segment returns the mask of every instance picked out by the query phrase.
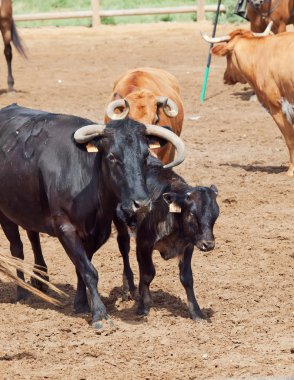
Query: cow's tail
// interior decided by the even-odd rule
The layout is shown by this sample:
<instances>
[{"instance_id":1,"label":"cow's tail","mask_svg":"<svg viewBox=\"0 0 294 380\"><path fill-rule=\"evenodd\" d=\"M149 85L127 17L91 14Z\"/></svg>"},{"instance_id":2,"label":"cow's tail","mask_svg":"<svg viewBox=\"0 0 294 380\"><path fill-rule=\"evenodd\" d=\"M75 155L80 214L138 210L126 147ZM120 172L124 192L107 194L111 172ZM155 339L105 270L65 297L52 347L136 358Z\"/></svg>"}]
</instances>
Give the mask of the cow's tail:
<instances>
[{"instance_id":1,"label":"cow's tail","mask_svg":"<svg viewBox=\"0 0 294 380\"><path fill-rule=\"evenodd\" d=\"M17 31L17 29L14 20L12 20L12 29L11 27L12 40L13 44L19 53L25 58L27 58L27 57L26 53L25 48L19 35Z\"/></svg>"}]
</instances>

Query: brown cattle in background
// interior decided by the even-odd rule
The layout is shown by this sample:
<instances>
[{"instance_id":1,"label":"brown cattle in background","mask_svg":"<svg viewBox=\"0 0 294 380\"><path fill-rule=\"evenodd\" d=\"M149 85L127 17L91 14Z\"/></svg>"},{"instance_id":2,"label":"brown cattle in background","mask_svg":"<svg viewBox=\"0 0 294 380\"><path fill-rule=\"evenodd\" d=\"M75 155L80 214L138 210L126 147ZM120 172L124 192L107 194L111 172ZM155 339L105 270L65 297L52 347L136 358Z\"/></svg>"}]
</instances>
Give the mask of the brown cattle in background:
<instances>
[{"instance_id":1,"label":"brown cattle in background","mask_svg":"<svg viewBox=\"0 0 294 380\"><path fill-rule=\"evenodd\" d=\"M17 31L12 15L12 0L0 0L0 27L4 43L4 54L6 59L8 70L8 77L7 81L8 85L8 91L12 91L14 84L14 79L12 73L12 54L11 41L17 50L22 56L26 58L25 50Z\"/></svg>"},{"instance_id":2,"label":"brown cattle in background","mask_svg":"<svg viewBox=\"0 0 294 380\"><path fill-rule=\"evenodd\" d=\"M113 119L121 119L128 116L133 119L142 123L168 127L179 136L181 132L183 123L184 115L183 104L181 99L179 85L177 80L173 75L163 69L147 68L139 68L128 71L122 75L115 81L109 104L106 111L105 121L106 123ZM175 148L169 143L161 147L153 147L152 152L165 164L169 163L174 158L175 152Z\"/></svg>"},{"instance_id":3,"label":"brown cattle in background","mask_svg":"<svg viewBox=\"0 0 294 380\"><path fill-rule=\"evenodd\" d=\"M246 16L250 22L251 31L256 32L260 32L264 31L269 22L273 20L273 25L272 29L273 33L280 33L286 31L286 26L290 24L294 24L294 0L248 0L246 10Z\"/></svg>"},{"instance_id":4,"label":"brown cattle in background","mask_svg":"<svg viewBox=\"0 0 294 380\"><path fill-rule=\"evenodd\" d=\"M294 33L288 32L275 35L267 35L270 31L270 24L264 35L255 36L254 33L246 30L238 29L223 37L211 38L207 36L203 36L207 42L213 43L226 42L212 48L212 54L219 56L225 56L227 59L227 66L224 76L224 83L232 85L238 82L243 83L249 83L254 90L260 103L270 113L283 135L289 151L289 168L286 174L292 177L294 174L294 64Z\"/></svg>"}]
</instances>

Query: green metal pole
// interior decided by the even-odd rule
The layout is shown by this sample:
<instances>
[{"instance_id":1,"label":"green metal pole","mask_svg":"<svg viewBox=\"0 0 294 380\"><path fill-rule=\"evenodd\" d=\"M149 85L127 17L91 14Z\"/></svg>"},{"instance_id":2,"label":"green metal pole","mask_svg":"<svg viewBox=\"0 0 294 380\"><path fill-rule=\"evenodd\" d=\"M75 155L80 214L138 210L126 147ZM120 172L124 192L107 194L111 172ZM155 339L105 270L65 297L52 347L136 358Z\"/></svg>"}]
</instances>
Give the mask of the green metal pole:
<instances>
[{"instance_id":1,"label":"green metal pole","mask_svg":"<svg viewBox=\"0 0 294 380\"><path fill-rule=\"evenodd\" d=\"M209 74L211 61L211 48L213 47L213 43L211 43L210 46L209 51L206 68L205 73L204 80L201 93L200 101L203 102L204 102L206 91ZM221 1L223 0L218 0L218 2L214 24L213 30L212 37L215 37L218 20L220 11Z\"/></svg>"}]
</instances>

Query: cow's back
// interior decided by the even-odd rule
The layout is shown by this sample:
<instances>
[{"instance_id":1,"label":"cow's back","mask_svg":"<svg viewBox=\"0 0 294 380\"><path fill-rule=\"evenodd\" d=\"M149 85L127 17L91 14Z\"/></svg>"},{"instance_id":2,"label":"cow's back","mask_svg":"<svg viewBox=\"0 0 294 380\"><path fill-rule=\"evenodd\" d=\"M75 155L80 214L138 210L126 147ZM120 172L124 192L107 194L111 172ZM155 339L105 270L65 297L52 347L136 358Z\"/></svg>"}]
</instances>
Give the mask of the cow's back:
<instances>
[{"instance_id":1,"label":"cow's back","mask_svg":"<svg viewBox=\"0 0 294 380\"><path fill-rule=\"evenodd\" d=\"M12 105L0 110L0 159L1 163L0 178L0 210L17 224L25 228L34 230L34 225L43 225L42 231L52 234L50 221L47 225L46 219L52 210L49 210L50 197L58 196L66 202L68 200L62 197L62 193L74 196L74 192L79 193L85 187L85 183L81 183L81 171L83 171L83 178L86 182L87 174L92 169L94 162L93 155L89 155L82 149L76 146L73 139L73 134L80 126L88 124L89 120L71 116L55 114L27 109L16 105ZM34 214L34 218L27 217ZM26 211L19 213L18 210Z\"/></svg>"}]
</instances>

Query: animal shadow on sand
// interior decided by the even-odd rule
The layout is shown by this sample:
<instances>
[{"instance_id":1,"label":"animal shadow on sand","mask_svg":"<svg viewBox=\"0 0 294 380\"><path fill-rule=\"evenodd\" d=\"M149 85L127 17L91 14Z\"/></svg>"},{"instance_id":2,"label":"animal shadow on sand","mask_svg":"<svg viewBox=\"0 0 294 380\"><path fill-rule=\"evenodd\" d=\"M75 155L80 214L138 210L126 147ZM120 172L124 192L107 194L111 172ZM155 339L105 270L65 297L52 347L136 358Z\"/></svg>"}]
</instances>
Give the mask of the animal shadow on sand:
<instances>
[{"instance_id":1,"label":"animal shadow on sand","mask_svg":"<svg viewBox=\"0 0 294 380\"><path fill-rule=\"evenodd\" d=\"M260 172L270 174L279 174L285 172L286 172L287 168L284 166L265 166L250 164L252 165L244 165L232 163L223 163L225 164L220 164L220 166L229 166L235 168L240 168L248 172Z\"/></svg>"},{"instance_id":2,"label":"animal shadow on sand","mask_svg":"<svg viewBox=\"0 0 294 380\"><path fill-rule=\"evenodd\" d=\"M73 301L76 290L72 285L67 284L63 284L57 283L55 286L65 293L67 297L60 296L50 290L45 293L54 298L60 302L60 305L54 305L45 301L41 299L36 296L29 293L27 298L23 300L19 301L19 303L23 304L35 309L51 309L69 316L79 315L74 314L73 307ZM0 304L16 304L16 285L11 282L0 282Z\"/></svg>"},{"instance_id":3,"label":"animal shadow on sand","mask_svg":"<svg viewBox=\"0 0 294 380\"><path fill-rule=\"evenodd\" d=\"M13 95L14 93L23 94L28 94L28 92L26 91L13 89L12 91L8 91L7 89L0 89L0 96L5 94L9 95Z\"/></svg>"},{"instance_id":4,"label":"animal shadow on sand","mask_svg":"<svg viewBox=\"0 0 294 380\"><path fill-rule=\"evenodd\" d=\"M30 295L24 300L20 301L21 304L26 305L34 309L38 310L42 309L46 310L50 309L71 317L83 318L91 324L91 314L76 314L73 309L73 303L76 290L71 284L53 284L65 293L69 297L56 296L54 292L50 290L46 293L60 301L60 306L56 306L40 299L34 295ZM118 287L114 287L110 292L108 297L100 296L107 309L109 316L120 319L124 322L131 324L140 324L146 322L146 318L136 315L137 304L134 300L126 301L122 301L122 288ZM161 290L151 291L151 295L153 302L152 308L155 310L164 309L172 316L189 319L190 317L187 304L178 297L172 295L160 289ZM0 282L0 304L12 304L16 303L16 285L10 282ZM215 312L210 308L204 309L202 311L207 322L211 322L211 318Z\"/></svg>"},{"instance_id":5,"label":"animal shadow on sand","mask_svg":"<svg viewBox=\"0 0 294 380\"><path fill-rule=\"evenodd\" d=\"M233 93L234 96L239 98L244 101L250 101L251 99L255 94L255 92L250 88L244 88L243 91L238 91Z\"/></svg>"},{"instance_id":6,"label":"animal shadow on sand","mask_svg":"<svg viewBox=\"0 0 294 380\"><path fill-rule=\"evenodd\" d=\"M142 316L136 315L137 301L128 302L120 301L122 298L122 289L118 287L114 287L111 291L108 298L103 299L109 313L115 317L120 319L125 322L132 324L137 324L147 319ZM190 316L187 304L177 297L166 292L161 289L155 291L151 291L152 304L151 309L158 310L166 310L169 314L169 316L179 317L187 319L190 319ZM211 318L215 312L210 308L203 308L202 311L207 322L211 322ZM128 306L131 302L131 307Z\"/></svg>"}]
</instances>

